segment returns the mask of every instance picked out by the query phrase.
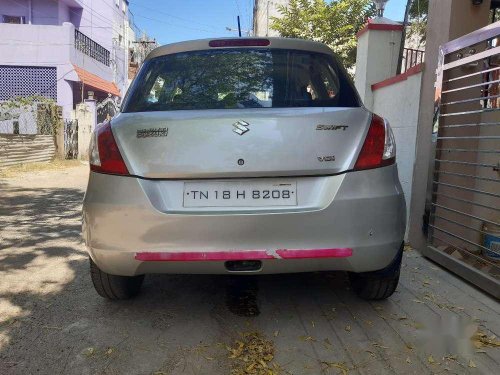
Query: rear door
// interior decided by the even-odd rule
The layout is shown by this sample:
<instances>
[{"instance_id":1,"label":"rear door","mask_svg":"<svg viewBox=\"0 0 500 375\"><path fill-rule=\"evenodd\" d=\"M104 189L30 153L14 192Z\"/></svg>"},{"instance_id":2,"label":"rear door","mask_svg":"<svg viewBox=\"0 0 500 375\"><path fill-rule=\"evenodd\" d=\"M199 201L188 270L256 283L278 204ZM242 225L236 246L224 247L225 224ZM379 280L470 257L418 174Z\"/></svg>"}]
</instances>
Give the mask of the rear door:
<instances>
[{"instance_id":1,"label":"rear door","mask_svg":"<svg viewBox=\"0 0 500 375\"><path fill-rule=\"evenodd\" d=\"M179 179L319 175L340 173L352 168L368 128L371 116L360 104L356 93L346 75L331 55L307 50L266 48L222 48L184 52L159 56L145 62L125 101L122 114L112 121L113 132L130 173L138 176L152 178L175 178Z\"/></svg>"},{"instance_id":2,"label":"rear door","mask_svg":"<svg viewBox=\"0 0 500 375\"><path fill-rule=\"evenodd\" d=\"M371 116L364 108L288 108L278 109L231 110L179 111L122 114L113 121L113 132L130 173L134 175L151 178L203 178L319 175L340 173L352 168L361 147Z\"/></svg>"}]
</instances>

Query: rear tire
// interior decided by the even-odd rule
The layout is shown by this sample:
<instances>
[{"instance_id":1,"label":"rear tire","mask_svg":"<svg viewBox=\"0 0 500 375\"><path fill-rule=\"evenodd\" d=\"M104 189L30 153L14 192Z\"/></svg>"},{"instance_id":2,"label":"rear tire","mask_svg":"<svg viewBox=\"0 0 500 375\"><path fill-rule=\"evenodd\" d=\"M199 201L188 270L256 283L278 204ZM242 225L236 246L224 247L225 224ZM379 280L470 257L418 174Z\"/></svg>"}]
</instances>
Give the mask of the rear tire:
<instances>
[{"instance_id":1,"label":"rear tire","mask_svg":"<svg viewBox=\"0 0 500 375\"><path fill-rule=\"evenodd\" d=\"M402 259L403 245L402 245L396 257L389 266L381 270L371 272L359 273L350 273L349 276L352 288L357 295L362 298L368 300L382 300L391 296L395 291L398 284Z\"/></svg>"},{"instance_id":2,"label":"rear tire","mask_svg":"<svg viewBox=\"0 0 500 375\"><path fill-rule=\"evenodd\" d=\"M138 294L144 279L144 275L134 276L124 276L112 275L100 270L96 264L89 257L90 265L90 272L92 281L95 289L100 296L112 300L122 300L131 298Z\"/></svg>"}]
</instances>

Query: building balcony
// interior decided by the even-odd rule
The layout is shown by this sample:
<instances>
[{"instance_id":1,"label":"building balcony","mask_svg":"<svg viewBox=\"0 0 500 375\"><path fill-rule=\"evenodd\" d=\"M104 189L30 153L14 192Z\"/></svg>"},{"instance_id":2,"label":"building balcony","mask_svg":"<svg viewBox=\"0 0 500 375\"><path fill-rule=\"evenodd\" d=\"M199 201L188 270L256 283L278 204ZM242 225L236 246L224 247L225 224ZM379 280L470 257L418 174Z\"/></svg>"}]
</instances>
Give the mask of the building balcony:
<instances>
[{"instance_id":1,"label":"building balcony","mask_svg":"<svg viewBox=\"0 0 500 375\"><path fill-rule=\"evenodd\" d=\"M112 81L114 75L111 68L110 51L99 44L89 37L78 30L70 23L64 23L60 25L46 25L12 24L0 23L0 35L2 35L2 43L0 43L0 65L37 66L46 66L59 67L66 66L70 69L76 65L106 80Z\"/></svg>"},{"instance_id":2,"label":"building balcony","mask_svg":"<svg viewBox=\"0 0 500 375\"><path fill-rule=\"evenodd\" d=\"M75 37L74 41L76 49L88 56L105 65L109 67L110 65L110 51L105 48L75 28Z\"/></svg>"}]
</instances>

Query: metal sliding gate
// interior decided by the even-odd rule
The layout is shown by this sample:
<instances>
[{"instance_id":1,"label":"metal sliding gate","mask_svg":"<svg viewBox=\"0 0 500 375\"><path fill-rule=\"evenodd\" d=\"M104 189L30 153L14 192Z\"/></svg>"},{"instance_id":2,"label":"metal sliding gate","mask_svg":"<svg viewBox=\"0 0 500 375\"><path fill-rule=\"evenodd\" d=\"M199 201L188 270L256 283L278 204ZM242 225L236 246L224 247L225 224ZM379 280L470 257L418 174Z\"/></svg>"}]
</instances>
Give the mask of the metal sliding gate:
<instances>
[{"instance_id":1,"label":"metal sliding gate","mask_svg":"<svg viewBox=\"0 0 500 375\"><path fill-rule=\"evenodd\" d=\"M496 297L500 299L500 178L499 170L500 156L500 21L441 46L436 83L434 136L435 154L434 164L431 168L432 187L428 194L431 206L428 233L428 245L422 253L468 280Z\"/></svg>"},{"instance_id":2,"label":"metal sliding gate","mask_svg":"<svg viewBox=\"0 0 500 375\"><path fill-rule=\"evenodd\" d=\"M119 111L119 107L117 103L113 98L109 97L98 103L96 107L97 111L97 123L99 124L114 117Z\"/></svg>"}]
</instances>

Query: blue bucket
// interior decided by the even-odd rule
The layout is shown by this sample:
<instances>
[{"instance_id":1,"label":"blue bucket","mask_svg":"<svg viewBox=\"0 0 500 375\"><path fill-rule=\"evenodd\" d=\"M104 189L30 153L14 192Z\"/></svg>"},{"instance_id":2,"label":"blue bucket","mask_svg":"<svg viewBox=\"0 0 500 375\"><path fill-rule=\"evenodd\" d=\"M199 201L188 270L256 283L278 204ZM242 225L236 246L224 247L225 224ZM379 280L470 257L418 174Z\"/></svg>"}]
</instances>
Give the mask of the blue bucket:
<instances>
[{"instance_id":1,"label":"blue bucket","mask_svg":"<svg viewBox=\"0 0 500 375\"><path fill-rule=\"evenodd\" d=\"M491 260L495 261L500 262L500 233L488 232L484 234L483 246L490 250L484 250L484 256Z\"/></svg>"}]
</instances>

